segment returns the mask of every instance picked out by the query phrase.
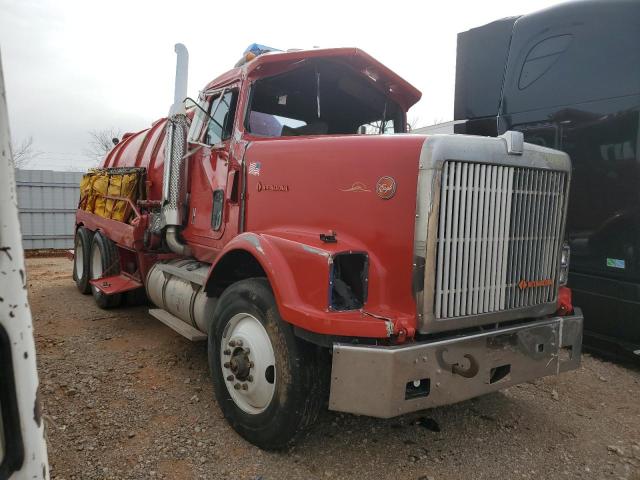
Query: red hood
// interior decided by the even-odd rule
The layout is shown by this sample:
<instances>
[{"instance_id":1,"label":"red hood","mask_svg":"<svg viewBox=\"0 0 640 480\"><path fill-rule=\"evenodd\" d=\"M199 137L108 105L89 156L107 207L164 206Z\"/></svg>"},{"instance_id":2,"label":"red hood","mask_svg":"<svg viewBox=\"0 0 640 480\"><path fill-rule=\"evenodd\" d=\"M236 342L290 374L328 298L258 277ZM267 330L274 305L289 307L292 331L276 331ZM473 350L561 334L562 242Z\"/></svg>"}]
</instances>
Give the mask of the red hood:
<instances>
[{"instance_id":1,"label":"red hood","mask_svg":"<svg viewBox=\"0 0 640 480\"><path fill-rule=\"evenodd\" d=\"M368 253L370 261L368 309L376 313L391 312L415 312L415 301L412 296L413 248L415 221L417 177L421 150L425 137L414 135L393 135L373 136L356 135L352 136L336 136L284 138L257 141L252 143L245 156L248 172L246 222L246 230L294 239L298 241L319 242L319 233L336 231L338 241L335 247L339 251L363 251ZM395 192L389 197L390 187L395 184ZM381 192L376 187L381 183L385 185Z\"/></svg>"}]
</instances>

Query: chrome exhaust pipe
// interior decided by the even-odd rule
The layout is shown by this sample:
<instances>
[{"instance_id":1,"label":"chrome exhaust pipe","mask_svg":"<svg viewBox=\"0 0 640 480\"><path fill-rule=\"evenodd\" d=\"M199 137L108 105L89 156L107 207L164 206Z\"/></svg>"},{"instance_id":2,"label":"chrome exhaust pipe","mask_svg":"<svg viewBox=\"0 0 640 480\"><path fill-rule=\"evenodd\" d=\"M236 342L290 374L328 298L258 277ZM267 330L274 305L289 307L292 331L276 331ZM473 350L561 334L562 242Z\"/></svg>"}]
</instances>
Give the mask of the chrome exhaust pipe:
<instances>
[{"instance_id":1,"label":"chrome exhaust pipe","mask_svg":"<svg viewBox=\"0 0 640 480\"><path fill-rule=\"evenodd\" d=\"M177 254L184 256L191 256L191 250L189 246L183 243L180 239L178 235L178 227L171 225L166 228L165 235L165 240L167 245L171 251Z\"/></svg>"},{"instance_id":2,"label":"chrome exhaust pipe","mask_svg":"<svg viewBox=\"0 0 640 480\"><path fill-rule=\"evenodd\" d=\"M186 201L186 188L187 170L184 158L187 148L188 122L184 102L187 95L188 69L188 52L184 44L175 44L175 50L177 57L174 96L174 102L171 107L167 121L165 148L165 158L163 178L162 203L161 209L162 215L162 224L167 227L165 231L165 241L171 251L181 255L190 255L190 248L179 240L178 227L182 226L183 220L183 207Z\"/></svg>"}]
</instances>

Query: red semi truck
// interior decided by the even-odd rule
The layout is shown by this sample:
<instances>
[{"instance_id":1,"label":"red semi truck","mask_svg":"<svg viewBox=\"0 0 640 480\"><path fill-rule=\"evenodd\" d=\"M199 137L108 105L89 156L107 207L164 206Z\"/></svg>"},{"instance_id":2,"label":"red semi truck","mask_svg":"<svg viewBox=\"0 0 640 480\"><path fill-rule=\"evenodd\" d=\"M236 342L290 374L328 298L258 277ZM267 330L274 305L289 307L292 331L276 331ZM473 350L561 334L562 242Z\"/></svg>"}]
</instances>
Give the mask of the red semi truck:
<instances>
[{"instance_id":1,"label":"red semi truck","mask_svg":"<svg viewBox=\"0 0 640 480\"><path fill-rule=\"evenodd\" d=\"M261 448L282 448L313 422L328 398L329 409L384 418L463 400L518 383L576 368L581 360L582 314L572 307L566 283L569 253L563 237L571 169L567 154L525 143L517 131L495 138L460 135L406 135L406 112L422 96L417 89L361 50L344 48L281 52L250 51L235 67L209 83L185 109L187 49L177 44L176 92L169 116L138 133L124 135L97 170L84 177L76 224L74 278L81 292L92 293L100 307L113 307L143 291L156 306L150 313L188 339L206 341L217 402L233 429Z\"/></svg>"}]
</instances>

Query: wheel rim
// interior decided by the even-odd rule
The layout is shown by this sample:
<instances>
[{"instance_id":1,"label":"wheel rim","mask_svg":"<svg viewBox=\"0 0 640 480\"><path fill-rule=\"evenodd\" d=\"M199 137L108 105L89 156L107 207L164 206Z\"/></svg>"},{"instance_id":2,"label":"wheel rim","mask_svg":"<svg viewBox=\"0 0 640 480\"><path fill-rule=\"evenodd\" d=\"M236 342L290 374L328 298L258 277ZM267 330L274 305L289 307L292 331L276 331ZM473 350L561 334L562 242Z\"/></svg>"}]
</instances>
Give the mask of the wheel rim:
<instances>
[{"instance_id":1,"label":"wheel rim","mask_svg":"<svg viewBox=\"0 0 640 480\"><path fill-rule=\"evenodd\" d=\"M103 277L102 259L100 250L96 245L92 248L91 257L91 265L90 276L92 280ZM92 284L92 288L95 292L97 290Z\"/></svg>"},{"instance_id":2,"label":"wheel rim","mask_svg":"<svg viewBox=\"0 0 640 480\"><path fill-rule=\"evenodd\" d=\"M82 241L78 235L76 241L74 254L75 268L76 272L76 276L78 280L82 279L84 275L84 254Z\"/></svg>"},{"instance_id":3,"label":"wheel rim","mask_svg":"<svg viewBox=\"0 0 640 480\"><path fill-rule=\"evenodd\" d=\"M238 407L249 414L257 414L263 412L269 405L274 395L276 384L275 357L273 347L267 332L261 322L251 315L246 313L240 313L232 317L224 330L220 346L220 359L224 378L231 398Z\"/></svg>"}]
</instances>

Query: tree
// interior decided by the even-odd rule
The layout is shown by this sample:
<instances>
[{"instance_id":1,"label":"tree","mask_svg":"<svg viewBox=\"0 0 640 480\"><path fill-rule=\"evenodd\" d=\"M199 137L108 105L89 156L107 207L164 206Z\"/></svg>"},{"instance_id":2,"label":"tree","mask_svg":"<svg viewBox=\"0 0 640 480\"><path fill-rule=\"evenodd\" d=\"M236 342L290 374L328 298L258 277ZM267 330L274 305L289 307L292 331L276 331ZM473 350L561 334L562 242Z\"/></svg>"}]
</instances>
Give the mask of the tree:
<instances>
[{"instance_id":1,"label":"tree","mask_svg":"<svg viewBox=\"0 0 640 480\"><path fill-rule=\"evenodd\" d=\"M120 130L112 127L107 129L89 131L90 138L89 145L85 153L98 161L105 157L108 152L113 148L122 135Z\"/></svg>"},{"instance_id":2,"label":"tree","mask_svg":"<svg viewBox=\"0 0 640 480\"><path fill-rule=\"evenodd\" d=\"M28 165L31 161L43 153L34 149L34 144L33 137L30 136L24 140L13 149L13 162L15 168L23 168Z\"/></svg>"},{"instance_id":3,"label":"tree","mask_svg":"<svg viewBox=\"0 0 640 480\"><path fill-rule=\"evenodd\" d=\"M408 132L410 132L415 129L419 127L420 117L416 115L415 115L411 117L413 118L408 119L407 122L408 128Z\"/></svg>"}]
</instances>

